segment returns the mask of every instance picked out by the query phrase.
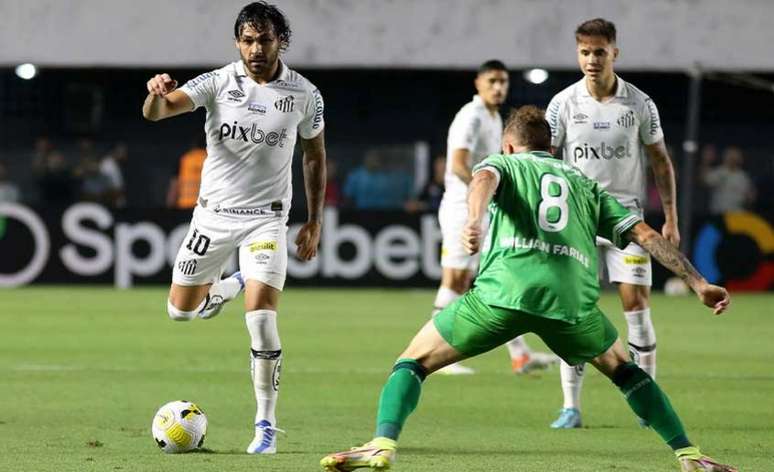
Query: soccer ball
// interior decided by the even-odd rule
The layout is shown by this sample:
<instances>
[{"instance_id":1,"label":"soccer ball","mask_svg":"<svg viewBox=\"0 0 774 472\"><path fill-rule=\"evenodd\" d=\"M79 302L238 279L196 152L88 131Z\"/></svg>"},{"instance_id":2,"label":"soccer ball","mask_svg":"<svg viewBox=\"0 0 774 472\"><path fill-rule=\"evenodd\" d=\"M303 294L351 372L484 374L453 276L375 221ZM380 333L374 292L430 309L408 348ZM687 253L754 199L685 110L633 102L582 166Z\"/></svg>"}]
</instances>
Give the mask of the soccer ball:
<instances>
[{"instance_id":1,"label":"soccer ball","mask_svg":"<svg viewBox=\"0 0 774 472\"><path fill-rule=\"evenodd\" d=\"M690 290L683 280L677 277L671 277L665 282L664 289L664 293L669 296L683 296L689 294Z\"/></svg>"},{"instance_id":2,"label":"soccer ball","mask_svg":"<svg viewBox=\"0 0 774 472\"><path fill-rule=\"evenodd\" d=\"M207 419L204 413L196 404L186 401L172 401L162 406L155 414L152 424L152 435L158 446L162 451L169 454L187 452L201 447L204 443L207 427Z\"/></svg>"}]
</instances>

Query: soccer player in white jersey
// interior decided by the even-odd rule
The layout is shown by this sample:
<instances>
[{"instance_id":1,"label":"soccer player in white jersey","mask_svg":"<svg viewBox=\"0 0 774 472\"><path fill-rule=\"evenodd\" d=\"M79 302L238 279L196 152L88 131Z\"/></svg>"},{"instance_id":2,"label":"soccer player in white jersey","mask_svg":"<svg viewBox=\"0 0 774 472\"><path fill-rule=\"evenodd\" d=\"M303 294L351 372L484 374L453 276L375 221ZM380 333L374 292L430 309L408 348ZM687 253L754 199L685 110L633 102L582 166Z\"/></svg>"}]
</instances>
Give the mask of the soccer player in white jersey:
<instances>
[{"instance_id":1,"label":"soccer player in white jersey","mask_svg":"<svg viewBox=\"0 0 774 472\"><path fill-rule=\"evenodd\" d=\"M250 338L252 376L257 407L254 438L247 449L247 453L276 453L277 423L275 413L282 350L277 328L277 311L279 296L285 282L287 262L287 219L291 198L291 162L297 134L304 152L303 162L308 218L296 237L297 255L302 261L315 257L320 237L323 201L326 180L324 139L323 100L315 86L280 60L280 53L288 47L291 33L287 18L274 6L261 1L244 6L237 17L234 28L235 42L241 59L191 80L181 87L167 74L156 75L146 83L149 94L143 106L144 118L155 121L204 107L206 111L207 158L204 163L200 193L188 233L177 255L167 306L169 315L174 321L215 316L223 303L233 298L245 288L245 319ZM236 248L239 253L240 274L220 280L221 268Z\"/></svg>"},{"instance_id":2,"label":"soccer player in white jersey","mask_svg":"<svg viewBox=\"0 0 774 472\"><path fill-rule=\"evenodd\" d=\"M552 145L555 150L562 150L564 161L579 168L589 177L596 180L625 207L642 216L646 195L646 164L650 162L664 211L665 222L662 228L662 236L676 247L680 242L676 205L675 173L667 151L656 105L647 95L615 74L614 63L619 53L616 43L616 29L614 23L598 18L581 23L575 32L578 60L584 78L555 95L548 106L547 114L552 130ZM618 283L618 289L628 328L628 343L637 364L655 379L656 372L656 336L650 312L651 261L646 251L633 242L622 251L601 239L598 243L610 282ZM572 367L562 362L561 373L564 404L559 417L551 426L556 429L581 427L580 400L584 366Z\"/></svg>"},{"instance_id":3,"label":"soccer player in white jersey","mask_svg":"<svg viewBox=\"0 0 774 472\"><path fill-rule=\"evenodd\" d=\"M509 75L506 67L500 60L490 60L480 65L474 84L478 94L459 110L449 128L447 139L447 159L445 177L445 191L439 207L439 221L443 237L441 255L442 278L434 303L433 317L469 289L479 261L479 256L468 254L462 244L461 234L467 219L467 197L468 185L472 178L471 169L489 155L500 153L503 127L499 109L506 99L509 85ZM544 353L532 352L520 336L507 344L514 372L521 373L546 367L559 361L556 356ZM456 363L443 368L440 373L450 375L471 374L475 371L469 367Z\"/></svg>"}]
</instances>

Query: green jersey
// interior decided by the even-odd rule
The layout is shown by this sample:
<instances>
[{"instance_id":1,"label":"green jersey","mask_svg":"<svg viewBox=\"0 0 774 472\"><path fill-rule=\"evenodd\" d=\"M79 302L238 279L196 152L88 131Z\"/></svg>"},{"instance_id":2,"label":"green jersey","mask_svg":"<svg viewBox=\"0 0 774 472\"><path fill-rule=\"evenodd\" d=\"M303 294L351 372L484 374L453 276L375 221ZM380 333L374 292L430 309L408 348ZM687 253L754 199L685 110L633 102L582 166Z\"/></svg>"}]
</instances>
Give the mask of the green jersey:
<instances>
[{"instance_id":1,"label":"green jersey","mask_svg":"<svg viewBox=\"0 0 774 472\"><path fill-rule=\"evenodd\" d=\"M491 155L474 168L474 173L483 169L490 170L499 176L498 188L489 206L490 222L488 235L483 245L479 273L474 286L478 295L487 305L523 311L535 315L575 323L588 314L594 313L599 294L595 237L599 235L611 241L621 249L628 244L623 235L641 220L578 170L544 152L531 152L512 155Z\"/></svg>"}]
</instances>

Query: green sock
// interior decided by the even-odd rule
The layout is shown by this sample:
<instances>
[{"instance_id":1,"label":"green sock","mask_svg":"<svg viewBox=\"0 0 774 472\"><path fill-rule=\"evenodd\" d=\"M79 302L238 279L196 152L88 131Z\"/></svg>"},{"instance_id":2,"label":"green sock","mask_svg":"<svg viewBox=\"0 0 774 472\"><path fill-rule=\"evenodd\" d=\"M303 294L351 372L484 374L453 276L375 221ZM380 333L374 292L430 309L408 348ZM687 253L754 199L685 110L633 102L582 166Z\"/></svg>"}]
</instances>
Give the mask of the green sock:
<instances>
[{"instance_id":1,"label":"green sock","mask_svg":"<svg viewBox=\"0 0 774 472\"><path fill-rule=\"evenodd\" d=\"M650 376L634 363L628 363L619 367L613 375L613 381L623 393L632 410L652 427L673 450L692 446L686 435L683 425L673 408L667 396Z\"/></svg>"},{"instance_id":2,"label":"green sock","mask_svg":"<svg viewBox=\"0 0 774 472\"><path fill-rule=\"evenodd\" d=\"M393 367L393 371L382 390L379 402L375 437L384 437L397 440L406 420L416 407L420 396L422 383L427 375L425 370L415 359L399 359Z\"/></svg>"}]
</instances>

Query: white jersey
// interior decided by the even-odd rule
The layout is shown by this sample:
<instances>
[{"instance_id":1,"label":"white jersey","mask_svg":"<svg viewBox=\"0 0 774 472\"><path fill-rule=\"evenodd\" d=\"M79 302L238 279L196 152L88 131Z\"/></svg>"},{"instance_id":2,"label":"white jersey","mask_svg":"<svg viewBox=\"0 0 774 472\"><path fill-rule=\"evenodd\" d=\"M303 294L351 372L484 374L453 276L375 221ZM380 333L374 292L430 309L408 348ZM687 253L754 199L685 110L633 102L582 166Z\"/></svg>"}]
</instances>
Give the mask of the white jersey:
<instances>
[{"instance_id":1,"label":"white jersey","mask_svg":"<svg viewBox=\"0 0 774 472\"><path fill-rule=\"evenodd\" d=\"M553 97L547 109L547 116L552 132L552 146L563 151L564 161L581 169L586 176L597 181L624 206L641 214L646 200L646 172L647 156L643 146L653 144L664 138L656 105L645 93L618 77L616 95L602 104L591 96L586 86L585 77Z\"/></svg>"},{"instance_id":2,"label":"white jersey","mask_svg":"<svg viewBox=\"0 0 774 472\"><path fill-rule=\"evenodd\" d=\"M499 113L490 112L479 95L475 95L472 100L461 108L456 115L449 128L447 140L447 157L445 177L445 192L443 198L444 203L466 205L467 191L467 184L452 172L452 156L455 149L467 149L470 153L468 165L472 168L491 154L497 154L501 152L501 142L503 127L502 119Z\"/></svg>"},{"instance_id":3,"label":"white jersey","mask_svg":"<svg viewBox=\"0 0 774 472\"><path fill-rule=\"evenodd\" d=\"M204 106L207 110L205 128L207 140L207 158L203 164L200 192L200 202L209 209L250 209L267 206L278 207L277 202L282 202L282 211L287 213L292 196L291 175L291 164L297 134L307 140L315 137L323 130L323 100L317 88L304 77L280 63L281 71L277 79L264 85L256 83L246 74L242 60L201 75L188 82L180 89L190 97L196 108Z\"/></svg>"}]
</instances>

